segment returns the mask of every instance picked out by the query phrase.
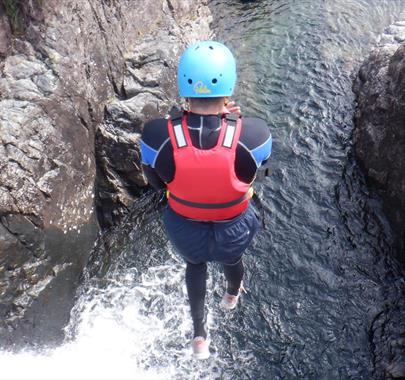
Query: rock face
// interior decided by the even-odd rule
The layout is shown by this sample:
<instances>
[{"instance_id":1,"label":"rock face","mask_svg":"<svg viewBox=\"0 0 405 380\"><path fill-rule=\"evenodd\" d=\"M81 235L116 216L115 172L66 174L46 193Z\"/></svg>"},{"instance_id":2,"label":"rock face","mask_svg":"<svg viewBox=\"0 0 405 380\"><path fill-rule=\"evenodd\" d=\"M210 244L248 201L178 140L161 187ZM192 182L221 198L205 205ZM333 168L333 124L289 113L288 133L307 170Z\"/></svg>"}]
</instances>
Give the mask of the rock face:
<instances>
[{"instance_id":1,"label":"rock face","mask_svg":"<svg viewBox=\"0 0 405 380\"><path fill-rule=\"evenodd\" d=\"M97 184L96 201L99 221L102 227L109 227L119 221L127 212L129 207L145 188L147 183L142 174L138 142L144 121L156 117L162 117L179 102L175 73L179 55L186 45L197 40L211 37L209 25L212 19L208 7L192 6L193 2L184 1L175 3L171 1L163 7L163 16L159 22L160 27L140 39L139 44L125 55L125 65L123 79L119 86L117 96L110 100L105 109L105 119L96 132ZM191 15L194 21L190 23L189 18L178 18L183 14Z\"/></svg>"},{"instance_id":2,"label":"rock face","mask_svg":"<svg viewBox=\"0 0 405 380\"><path fill-rule=\"evenodd\" d=\"M5 10L0 6L0 56L5 57L1 65L0 94L0 347L7 348L57 342L63 337L62 328L67 322L80 276L96 238L99 224L96 217L94 197L102 226L114 223L146 183L140 172L139 151L136 144L145 119L167 111L175 99L174 66L179 52L188 41L208 35L209 13L202 1L175 0L156 0L135 2L124 0L98 1L60 0L34 1L17 3L24 27L12 37Z\"/></svg>"},{"instance_id":3,"label":"rock face","mask_svg":"<svg viewBox=\"0 0 405 380\"><path fill-rule=\"evenodd\" d=\"M399 259L405 263L405 101L405 22L398 21L387 29L380 42L379 46L371 53L362 66L354 86L354 90L358 99L358 108L355 119L356 127L354 134L356 155L368 178L377 188L383 199L385 211L397 236L397 248ZM375 375L377 379L405 379L405 332L403 328L403 319L405 308L405 299L402 295L393 305L386 305L384 310L377 314L369 329L370 346L372 353ZM402 279L393 279L392 286L397 281L402 283Z\"/></svg>"},{"instance_id":4,"label":"rock face","mask_svg":"<svg viewBox=\"0 0 405 380\"><path fill-rule=\"evenodd\" d=\"M354 135L356 155L368 178L377 188L382 196L386 213L397 236L397 246L400 260L405 262L405 202L405 44L405 22L398 21L394 25L390 26L382 37L380 44L370 55L361 68L354 86L358 101L358 108L355 119L356 127Z\"/></svg>"},{"instance_id":5,"label":"rock face","mask_svg":"<svg viewBox=\"0 0 405 380\"><path fill-rule=\"evenodd\" d=\"M10 48L11 38L11 31L9 22L2 2L0 4L0 58L4 58L7 55Z\"/></svg>"},{"instance_id":6,"label":"rock face","mask_svg":"<svg viewBox=\"0 0 405 380\"><path fill-rule=\"evenodd\" d=\"M405 309L405 297L401 297L395 304L386 305L385 309L378 314L372 323L369 334L376 379L405 379L405 331L400 329L403 325L403 317Z\"/></svg>"}]
</instances>

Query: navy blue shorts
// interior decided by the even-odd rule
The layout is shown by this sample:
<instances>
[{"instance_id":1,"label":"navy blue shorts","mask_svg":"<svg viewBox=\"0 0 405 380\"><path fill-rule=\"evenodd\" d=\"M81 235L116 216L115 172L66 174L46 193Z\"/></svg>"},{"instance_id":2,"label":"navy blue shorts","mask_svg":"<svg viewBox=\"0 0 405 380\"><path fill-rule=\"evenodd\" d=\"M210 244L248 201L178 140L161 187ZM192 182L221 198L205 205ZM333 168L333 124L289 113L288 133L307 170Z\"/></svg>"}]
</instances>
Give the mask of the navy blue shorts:
<instances>
[{"instance_id":1,"label":"navy blue shorts","mask_svg":"<svg viewBox=\"0 0 405 380\"><path fill-rule=\"evenodd\" d=\"M204 222L194 221L183 217L175 213L168 205L164 213L163 220L168 237L181 256L188 262L193 264L197 264L209 261L216 261L225 264L233 264L239 261L244 251L248 247L259 227L259 219L251 203L247 210L230 221L222 222Z\"/></svg>"}]
</instances>

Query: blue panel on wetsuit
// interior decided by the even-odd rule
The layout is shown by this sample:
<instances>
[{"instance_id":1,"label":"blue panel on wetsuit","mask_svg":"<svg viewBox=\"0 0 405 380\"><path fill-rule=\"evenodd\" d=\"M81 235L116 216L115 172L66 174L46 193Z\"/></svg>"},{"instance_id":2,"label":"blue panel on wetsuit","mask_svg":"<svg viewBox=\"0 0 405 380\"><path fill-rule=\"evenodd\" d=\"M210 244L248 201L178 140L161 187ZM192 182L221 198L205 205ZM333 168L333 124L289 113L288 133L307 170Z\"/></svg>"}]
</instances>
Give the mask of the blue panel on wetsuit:
<instances>
[{"instance_id":1,"label":"blue panel on wetsuit","mask_svg":"<svg viewBox=\"0 0 405 380\"><path fill-rule=\"evenodd\" d=\"M140 143L141 151L142 163L146 165L151 165L149 166L154 167L155 160L157 156L158 152L158 151L152 148L144 142L141 139L141 145Z\"/></svg>"},{"instance_id":2,"label":"blue panel on wetsuit","mask_svg":"<svg viewBox=\"0 0 405 380\"><path fill-rule=\"evenodd\" d=\"M272 148L272 137L270 136L263 144L251 151L252 154L256 162L258 168L261 165L264 160L268 159L271 154Z\"/></svg>"}]
</instances>

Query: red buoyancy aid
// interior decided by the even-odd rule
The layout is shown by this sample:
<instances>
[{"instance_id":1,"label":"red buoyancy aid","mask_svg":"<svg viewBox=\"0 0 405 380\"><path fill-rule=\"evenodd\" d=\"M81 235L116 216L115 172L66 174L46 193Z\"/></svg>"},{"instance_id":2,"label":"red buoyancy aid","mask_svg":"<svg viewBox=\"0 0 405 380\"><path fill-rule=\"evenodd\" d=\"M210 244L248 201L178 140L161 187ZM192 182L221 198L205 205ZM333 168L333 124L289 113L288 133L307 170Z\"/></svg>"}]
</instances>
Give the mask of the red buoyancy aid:
<instances>
[{"instance_id":1,"label":"red buoyancy aid","mask_svg":"<svg viewBox=\"0 0 405 380\"><path fill-rule=\"evenodd\" d=\"M175 175L173 180L167 184L168 192L168 203L175 212L187 218L203 221L214 221L230 219L240 214L248 207L251 196L250 185L239 180L235 172L235 161L236 149L240 136L242 121L240 117L236 118L232 115L223 115L219 137L216 146L211 149L205 150L194 147L191 140L189 132L186 113L182 114L181 124L172 123L169 118L168 125L168 130L173 149L175 168Z\"/></svg>"}]
</instances>

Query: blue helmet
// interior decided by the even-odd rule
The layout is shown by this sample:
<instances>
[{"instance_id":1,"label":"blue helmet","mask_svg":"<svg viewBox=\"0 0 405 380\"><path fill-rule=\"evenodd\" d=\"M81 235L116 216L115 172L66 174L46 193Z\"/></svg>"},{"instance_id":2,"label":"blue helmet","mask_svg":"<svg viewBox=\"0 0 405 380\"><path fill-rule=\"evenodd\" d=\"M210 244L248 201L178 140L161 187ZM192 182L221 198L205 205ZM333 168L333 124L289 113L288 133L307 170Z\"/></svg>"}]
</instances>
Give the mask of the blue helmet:
<instances>
[{"instance_id":1,"label":"blue helmet","mask_svg":"<svg viewBox=\"0 0 405 380\"><path fill-rule=\"evenodd\" d=\"M236 62L230 50L224 45L218 42L212 41L200 41L185 50L180 59L178 70L178 81L179 95L182 97L198 98L211 97L223 97L232 95L236 81Z\"/></svg>"}]
</instances>

